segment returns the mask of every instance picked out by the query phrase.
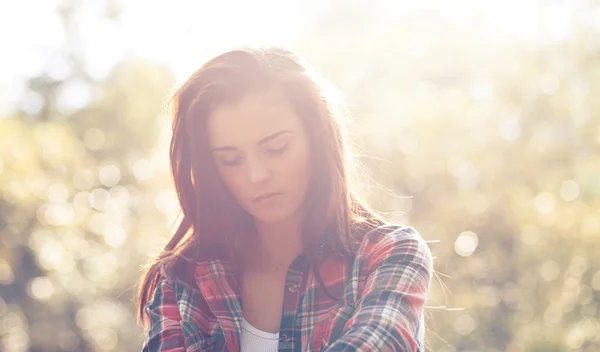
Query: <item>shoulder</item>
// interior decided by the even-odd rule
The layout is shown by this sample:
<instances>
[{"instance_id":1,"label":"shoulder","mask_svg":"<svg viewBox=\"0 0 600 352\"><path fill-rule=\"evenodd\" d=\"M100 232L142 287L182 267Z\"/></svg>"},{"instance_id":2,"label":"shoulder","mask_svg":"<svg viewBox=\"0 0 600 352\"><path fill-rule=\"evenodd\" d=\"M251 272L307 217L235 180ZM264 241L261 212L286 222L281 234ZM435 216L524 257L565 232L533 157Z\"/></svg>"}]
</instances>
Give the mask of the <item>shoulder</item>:
<instances>
[{"instance_id":1,"label":"shoulder","mask_svg":"<svg viewBox=\"0 0 600 352\"><path fill-rule=\"evenodd\" d=\"M379 226L367 232L364 236L361 245L361 250L366 247L392 245L392 246L400 244L411 244L420 247L428 247L426 242L420 234L414 227L395 224L387 224L385 225Z\"/></svg>"},{"instance_id":2,"label":"shoulder","mask_svg":"<svg viewBox=\"0 0 600 352\"><path fill-rule=\"evenodd\" d=\"M377 243L377 242L386 241L403 238L413 238L422 240L421 236L414 227L398 224L386 224L374 228L370 230L365 234L363 243L366 241Z\"/></svg>"},{"instance_id":3,"label":"shoulder","mask_svg":"<svg viewBox=\"0 0 600 352\"><path fill-rule=\"evenodd\" d=\"M357 258L367 265L363 267L373 270L373 266L379 265L383 262L391 262L400 265L405 265L420 266L422 270L430 272L433 266L433 261L431 252L429 247L424 239L414 227L394 224L380 226L369 231L365 235L362 241L357 254Z\"/></svg>"},{"instance_id":4,"label":"shoulder","mask_svg":"<svg viewBox=\"0 0 600 352\"><path fill-rule=\"evenodd\" d=\"M165 265L161 265L160 272L160 276L175 287L182 284L187 286L194 287L196 279L195 278L197 261L196 261L186 257L180 256L170 263Z\"/></svg>"}]
</instances>

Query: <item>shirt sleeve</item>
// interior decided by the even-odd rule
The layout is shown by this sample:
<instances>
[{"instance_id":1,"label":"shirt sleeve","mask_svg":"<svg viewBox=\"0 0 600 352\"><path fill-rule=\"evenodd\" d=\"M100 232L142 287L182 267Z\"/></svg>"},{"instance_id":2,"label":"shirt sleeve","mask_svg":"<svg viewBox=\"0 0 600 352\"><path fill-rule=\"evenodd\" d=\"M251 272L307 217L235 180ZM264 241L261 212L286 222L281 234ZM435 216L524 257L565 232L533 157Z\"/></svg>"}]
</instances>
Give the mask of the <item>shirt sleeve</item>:
<instances>
[{"instance_id":1,"label":"shirt sleeve","mask_svg":"<svg viewBox=\"0 0 600 352\"><path fill-rule=\"evenodd\" d=\"M364 240L357 256L364 261L361 271L366 275L363 291L357 299L354 312L343 328L340 337L327 346L326 351L401 351L405 352L424 351L420 337L421 321L423 309L430 283L432 268L432 257L429 247L416 231L410 227L403 227L374 238L370 237Z\"/></svg>"},{"instance_id":2,"label":"shirt sleeve","mask_svg":"<svg viewBox=\"0 0 600 352\"><path fill-rule=\"evenodd\" d=\"M181 326L181 318L177 304L176 295L171 283L163 276L161 276L151 301L146 304L145 311L149 320L149 325L145 341L142 348L142 352L181 352L185 351L185 341Z\"/></svg>"}]
</instances>

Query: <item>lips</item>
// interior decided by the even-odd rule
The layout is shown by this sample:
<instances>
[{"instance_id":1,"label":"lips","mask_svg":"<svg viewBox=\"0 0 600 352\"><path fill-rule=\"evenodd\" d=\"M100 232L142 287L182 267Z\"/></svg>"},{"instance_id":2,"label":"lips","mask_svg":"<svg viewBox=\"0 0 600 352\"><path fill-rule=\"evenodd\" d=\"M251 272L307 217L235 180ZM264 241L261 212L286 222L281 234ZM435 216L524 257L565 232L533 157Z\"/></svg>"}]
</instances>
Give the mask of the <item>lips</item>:
<instances>
[{"instance_id":1,"label":"lips","mask_svg":"<svg viewBox=\"0 0 600 352\"><path fill-rule=\"evenodd\" d=\"M262 194L254 198L254 201L259 202L267 200L279 195L283 193L280 192L275 192L271 193L268 193Z\"/></svg>"}]
</instances>

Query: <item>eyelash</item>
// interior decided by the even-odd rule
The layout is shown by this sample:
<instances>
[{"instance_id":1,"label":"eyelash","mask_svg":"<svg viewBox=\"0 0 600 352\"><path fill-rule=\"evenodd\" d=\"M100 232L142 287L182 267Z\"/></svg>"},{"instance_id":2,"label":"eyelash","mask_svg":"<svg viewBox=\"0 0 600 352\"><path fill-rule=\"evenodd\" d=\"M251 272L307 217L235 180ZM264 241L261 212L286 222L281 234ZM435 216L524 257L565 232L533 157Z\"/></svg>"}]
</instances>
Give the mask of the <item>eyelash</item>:
<instances>
[{"instance_id":1,"label":"eyelash","mask_svg":"<svg viewBox=\"0 0 600 352\"><path fill-rule=\"evenodd\" d=\"M288 144L286 144L278 148L268 149L267 152L272 155L277 156L282 154L287 150L288 146Z\"/></svg>"},{"instance_id":2,"label":"eyelash","mask_svg":"<svg viewBox=\"0 0 600 352\"><path fill-rule=\"evenodd\" d=\"M288 148L288 144L287 144L283 146L278 148L269 149L268 148L267 153L273 156L279 156L283 154L287 149ZM221 162L224 166L229 167L233 167L239 165L242 159L243 158L239 158L229 161L222 160Z\"/></svg>"},{"instance_id":3,"label":"eyelash","mask_svg":"<svg viewBox=\"0 0 600 352\"><path fill-rule=\"evenodd\" d=\"M223 165L224 166L230 167L238 165L241 161L241 158L237 158L237 159L231 161L227 161L223 160L221 162Z\"/></svg>"}]
</instances>

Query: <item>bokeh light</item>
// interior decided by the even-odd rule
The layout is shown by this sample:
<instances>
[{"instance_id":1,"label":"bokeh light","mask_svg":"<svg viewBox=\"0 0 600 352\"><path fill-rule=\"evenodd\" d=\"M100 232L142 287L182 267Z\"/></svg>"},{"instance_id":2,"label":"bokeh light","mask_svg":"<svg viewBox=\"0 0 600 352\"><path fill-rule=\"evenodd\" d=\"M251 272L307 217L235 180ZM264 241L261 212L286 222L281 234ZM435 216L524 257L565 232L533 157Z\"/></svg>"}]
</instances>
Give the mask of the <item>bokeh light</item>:
<instances>
[{"instance_id":1,"label":"bokeh light","mask_svg":"<svg viewBox=\"0 0 600 352\"><path fill-rule=\"evenodd\" d=\"M470 231L465 231L459 235L455 242L454 247L456 252L461 256L466 257L472 255L478 245L478 238L476 234Z\"/></svg>"}]
</instances>

